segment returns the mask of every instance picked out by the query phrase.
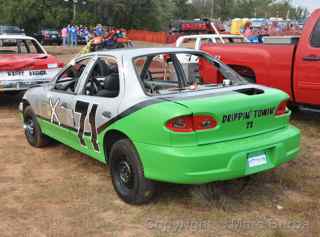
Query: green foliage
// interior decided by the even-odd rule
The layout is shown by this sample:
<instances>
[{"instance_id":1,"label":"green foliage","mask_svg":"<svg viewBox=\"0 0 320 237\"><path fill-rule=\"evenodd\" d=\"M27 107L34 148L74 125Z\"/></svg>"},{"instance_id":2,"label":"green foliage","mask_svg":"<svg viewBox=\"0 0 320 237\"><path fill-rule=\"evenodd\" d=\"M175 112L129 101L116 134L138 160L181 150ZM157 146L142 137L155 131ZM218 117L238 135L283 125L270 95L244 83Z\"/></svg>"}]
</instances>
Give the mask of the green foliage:
<instances>
[{"instance_id":1,"label":"green foliage","mask_svg":"<svg viewBox=\"0 0 320 237\"><path fill-rule=\"evenodd\" d=\"M285 17L289 16L297 19L305 17L308 13L304 8L293 8L290 0L195 0L191 1L187 0L86 0L78 0L76 7L77 13L75 23L79 24L94 25L98 23L106 25L113 25L128 28L158 30L166 30L171 20L178 19L190 19L203 17L227 19L237 17ZM44 27L58 28L73 21L73 0L66 1L62 0L0 0L0 24L10 24L17 25L24 28L28 32L34 31Z\"/></svg>"}]
</instances>

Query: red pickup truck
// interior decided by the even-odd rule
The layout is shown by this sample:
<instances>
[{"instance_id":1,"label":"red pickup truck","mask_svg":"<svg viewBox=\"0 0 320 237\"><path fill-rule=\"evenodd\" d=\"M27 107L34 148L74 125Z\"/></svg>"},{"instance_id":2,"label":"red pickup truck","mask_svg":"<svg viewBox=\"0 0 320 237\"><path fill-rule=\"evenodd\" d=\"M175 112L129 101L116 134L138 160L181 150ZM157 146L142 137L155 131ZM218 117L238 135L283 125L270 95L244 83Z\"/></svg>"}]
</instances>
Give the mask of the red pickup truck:
<instances>
[{"instance_id":1,"label":"red pickup truck","mask_svg":"<svg viewBox=\"0 0 320 237\"><path fill-rule=\"evenodd\" d=\"M281 38L277 38L278 42L259 44L204 44L201 49L214 56L220 57L223 62L229 65L241 75L247 78L252 82L280 89L288 93L293 103L301 105L308 105L320 107L320 8L311 15L306 23L302 35L298 38L293 37Z\"/></svg>"}]
</instances>

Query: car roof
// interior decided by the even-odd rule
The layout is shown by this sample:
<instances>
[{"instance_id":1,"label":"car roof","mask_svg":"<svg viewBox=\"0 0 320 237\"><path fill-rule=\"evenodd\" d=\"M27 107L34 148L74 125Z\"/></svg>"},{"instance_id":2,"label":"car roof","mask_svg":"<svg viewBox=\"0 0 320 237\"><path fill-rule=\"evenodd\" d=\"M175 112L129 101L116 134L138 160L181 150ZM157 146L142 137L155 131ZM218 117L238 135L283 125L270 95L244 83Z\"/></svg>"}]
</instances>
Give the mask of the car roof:
<instances>
[{"instance_id":1,"label":"car roof","mask_svg":"<svg viewBox=\"0 0 320 237\"><path fill-rule=\"evenodd\" d=\"M14 39L25 40L29 39L27 40L36 40L33 38L25 35L21 35L7 34L0 34L0 39Z\"/></svg>"},{"instance_id":2,"label":"car roof","mask_svg":"<svg viewBox=\"0 0 320 237\"><path fill-rule=\"evenodd\" d=\"M88 54L87 55L107 56L111 56L120 57L125 56L131 58L153 54L172 53L203 53L203 52L199 50L189 49L180 48L168 47L160 47L158 48L133 48L127 49L129 48L123 49L118 49L102 51L97 52Z\"/></svg>"}]
</instances>

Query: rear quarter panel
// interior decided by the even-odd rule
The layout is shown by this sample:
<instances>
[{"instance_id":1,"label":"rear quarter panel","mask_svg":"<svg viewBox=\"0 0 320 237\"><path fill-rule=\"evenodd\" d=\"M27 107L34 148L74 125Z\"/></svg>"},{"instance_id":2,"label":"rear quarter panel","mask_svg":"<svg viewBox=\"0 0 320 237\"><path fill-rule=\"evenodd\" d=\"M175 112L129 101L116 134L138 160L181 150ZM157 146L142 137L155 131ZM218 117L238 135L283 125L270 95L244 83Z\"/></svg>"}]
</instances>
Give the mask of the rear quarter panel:
<instances>
[{"instance_id":1,"label":"rear quarter panel","mask_svg":"<svg viewBox=\"0 0 320 237\"><path fill-rule=\"evenodd\" d=\"M171 119L177 117L191 114L190 110L178 104L171 102L164 101L155 104L149 105L134 112L120 119L114 123L101 133L103 138L107 132L111 130L115 130L119 131L128 136L130 140L134 143L141 143L162 146L171 146L173 141L172 141L171 133L166 127L166 123ZM180 143L184 145L194 145L196 142L194 135L186 134L181 134L178 141L174 141Z\"/></svg>"}]
</instances>

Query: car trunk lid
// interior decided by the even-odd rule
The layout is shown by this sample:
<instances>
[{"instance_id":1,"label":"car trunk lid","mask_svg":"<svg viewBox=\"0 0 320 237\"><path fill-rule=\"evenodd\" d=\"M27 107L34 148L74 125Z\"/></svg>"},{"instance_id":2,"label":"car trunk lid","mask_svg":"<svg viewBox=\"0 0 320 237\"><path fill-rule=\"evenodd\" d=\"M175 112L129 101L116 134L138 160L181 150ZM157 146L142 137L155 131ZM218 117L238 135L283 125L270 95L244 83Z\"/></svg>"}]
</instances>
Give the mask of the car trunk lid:
<instances>
[{"instance_id":1,"label":"car trunk lid","mask_svg":"<svg viewBox=\"0 0 320 237\"><path fill-rule=\"evenodd\" d=\"M20 71L28 69L28 70L37 69L48 69L46 60L47 56L46 54L36 54L18 55L14 54L14 55L9 54L7 55L1 55L0 60L0 71Z\"/></svg>"},{"instance_id":2,"label":"car trunk lid","mask_svg":"<svg viewBox=\"0 0 320 237\"><path fill-rule=\"evenodd\" d=\"M215 128L206 130L196 131L197 141L199 145L238 139L257 135L280 129L288 125L289 113L281 116L276 116L277 109L281 102L287 100L288 96L284 93L274 89L259 88L250 86L236 88L231 88L222 92L217 91L209 93L199 94L191 96L180 96L170 100L190 109L190 111L194 116L199 115L211 115L218 123Z\"/></svg>"}]
</instances>

